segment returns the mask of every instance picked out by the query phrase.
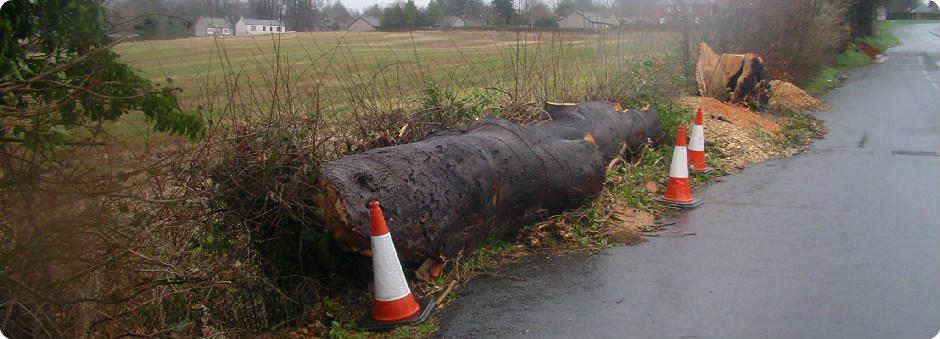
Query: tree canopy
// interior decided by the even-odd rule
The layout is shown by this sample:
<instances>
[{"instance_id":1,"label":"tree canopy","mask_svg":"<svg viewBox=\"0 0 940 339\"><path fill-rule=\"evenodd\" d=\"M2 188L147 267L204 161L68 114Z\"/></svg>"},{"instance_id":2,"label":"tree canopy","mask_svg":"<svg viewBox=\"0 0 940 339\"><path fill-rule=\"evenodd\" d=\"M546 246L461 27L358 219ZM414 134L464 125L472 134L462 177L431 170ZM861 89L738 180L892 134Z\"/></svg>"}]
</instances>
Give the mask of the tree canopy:
<instances>
[{"instance_id":1,"label":"tree canopy","mask_svg":"<svg viewBox=\"0 0 940 339\"><path fill-rule=\"evenodd\" d=\"M109 49L114 44L104 31L107 24L104 8L98 0L13 0L6 4L0 14L0 128L0 149L7 150L20 144L31 149L47 149L57 145L88 141L101 133L103 124L135 111L143 112L156 130L194 137L202 135L204 128L199 116L182 112L174 88L154 86L150 81L139 76Z\"/></svg>"},{"instance_id":2,"label":"tree canopy","mask_svg":"<svg viewBox=\"0 0 940 339\"><path fill-rule=\"evenodd\" d=\"M405 4L403 11L403 21L404 27L416 27L417 25L418 13L418 9L413 0L408 0Z\"/></svg>"},{"instance_id":3,"label":"tree canopy","mask_svg":"<svg viewBox=\"0 0 940 339\"><path fill-rule=\"evenodd\" d=\"M567 16L575 11L575 4L573 0L562 0L555 5L554 11L555 15L562 18Z\"/></svg>"},{"instance_id":4,"label":"tree canopy","mask_svg":"<svg viewBox=\"0 0 940 339\"><path fill-rule=\"evenodd\" d=\"M436 24L440 23L443 19L443 13L440 6L436 0L431 0L427 6L425 11L429 22L432 24Z\"/></svg>"},{"instance_id":5,"label":"tree canopy","mask_svg":"<svg viewBox=\"0 0 940 339\"><path fill-rule=\"evenodd\" d=\"M387 7L384 11L381 22L381 26L385 28L401 28L405 27L404 20L404 13L401 7L397 6L393 6Z\"/></svg>"},{"instance_id":6,"label":"tree canopy","mask_svg":"<svg viewBox=\"0 0 940 339\"><path fill-rule=\"evenodd\" d=\"M492 0L492 6L495 13L500 24L513 24L516 16L514 5L512 0Z\"/></svg>"}]
</instances>

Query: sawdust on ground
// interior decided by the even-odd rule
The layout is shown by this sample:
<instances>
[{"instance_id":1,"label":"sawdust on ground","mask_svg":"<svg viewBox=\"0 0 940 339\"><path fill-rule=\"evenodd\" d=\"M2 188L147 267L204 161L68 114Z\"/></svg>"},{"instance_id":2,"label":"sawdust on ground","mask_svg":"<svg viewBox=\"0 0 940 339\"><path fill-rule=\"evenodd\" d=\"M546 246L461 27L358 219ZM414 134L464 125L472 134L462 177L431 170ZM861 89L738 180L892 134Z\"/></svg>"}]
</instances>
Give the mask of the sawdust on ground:
<instances>
[{"instance_id":1,"label":"sawdust on ground","mask_svg":"<svg viewBox=\"0 0 940 339\"><path fill-rule=\"evenodd\" d=\"M743 107L728 105L712 98L698 97L684 97L679 102L692 107L702 107L705 126L706 152L708 147L716 147L726 158L721 161L719 168L726 171L739 169L750 163L765 161L772 158L791 155L796 150L783 148L771 141L781 133L781 126L775 121L773 116L764 116L750 111Z\"/></svg>"},{"instance_id":2,"label":"sawdust on ground","mask_svg":"<svg viewBox=\"0 0 940 339\"><path fill-rule=\"evenodd\" d=\"M636 209L626 206L618 206L612 212L612 218L616 220L607 232L607 239L614 243L629 245L633 245L647 241L640 233L646 231L655 226L655 217L648 212Z\"/></svg>"},{"instance_id":3,"label":"sawdust on ground","mask_svg":"<svg viewBox=\"0 0 940 339\"><path fill-rule=\"evenodd\" d=\"M737 126L748 127L756 127L764 131L772 133L778 133L781 129L779 124L770 118L766 118L743 107L726 104L716 99L705 97L684 97L679 101L684 104L696 108L701 107L706 118L710 114L718 116Z\"/></svg>"},{"instance_id":4,"label":"sawdust on ground","mask_svg":"<svg viewBox=\"0 0 940 339\"><path fill-rule=\"evenodd\" d=\"M769 102L771 110L782 111L787 110L800 113L828 110L831 106L816 98L808 94L798 87L789 82L778 80L772 80Z\"/></svg>"}]
</instances>

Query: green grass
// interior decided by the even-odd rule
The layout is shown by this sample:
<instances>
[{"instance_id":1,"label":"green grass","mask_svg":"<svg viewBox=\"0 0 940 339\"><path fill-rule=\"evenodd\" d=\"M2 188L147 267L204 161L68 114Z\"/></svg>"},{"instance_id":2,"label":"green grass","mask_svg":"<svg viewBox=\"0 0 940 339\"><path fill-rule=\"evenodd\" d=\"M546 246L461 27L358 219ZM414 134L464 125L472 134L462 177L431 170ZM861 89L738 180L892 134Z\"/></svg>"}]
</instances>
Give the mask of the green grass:
<instances>
[{"instance_id":1,"label":"green grass","mask_svg":"<svg viewBox=\"0 0 940 339\"><path fill-rule=\"evenodd\" d=\"M844 52L838 55L834 64L824 68L818 73L802 84L802 88L807 92L811 94L820 94L839 85L838 74L843 71L863 66L874 62L869 57L858 51L853 44Z\"/></svg>"},{"instance_id":2,"label":"green grass","mask_svg":"<svg viewBox=\"0 0 940 339\"><path fill-rule=\"evenodd\" d=\"M881 49L883 51L889 48L900 44L899 40L891 31L893 28L906 25L929 23L936 23L940 24L940 21L936 20L890 20L877 23L874 36L861 38L860 41Z\"/></svg>"},{"instance_id":3,"label":"green grass","mask_svg":"<svg viewBox=\"0 0 940 339\"><path fill-rule=\"evenodd\" d=\"M866 65L874 62L865 55L859 52L854 45L850 45L845 52L838 55L834 64L824 68L818 73L803 83L801 87L808 93L816 95L821 94L839 85L838 74L844 71ZM880 49L884 51L889 48L897 45L901 42L890 30L896 27L906 25L928 23L940 23L940 21L934 20L889 20L887 21L879 22L874 35L870 37L861 38L859 41L863 42Z\"/></svg>"},{"instance_id":4,"label":"green grass","mask_svg":"<svg viewBox=\"0 0 940 339\"><path fill-rule=\"evenodd\" d=\"M873 60L866 55L858 51L854 45L849 45L845 52L837 55L835 62L830 66L825 67L818 73L802 84L802 88L808 93L816 95L826 92L826 91L839 85L838 73L873 63Z\"/></svg>"}]
</instances>

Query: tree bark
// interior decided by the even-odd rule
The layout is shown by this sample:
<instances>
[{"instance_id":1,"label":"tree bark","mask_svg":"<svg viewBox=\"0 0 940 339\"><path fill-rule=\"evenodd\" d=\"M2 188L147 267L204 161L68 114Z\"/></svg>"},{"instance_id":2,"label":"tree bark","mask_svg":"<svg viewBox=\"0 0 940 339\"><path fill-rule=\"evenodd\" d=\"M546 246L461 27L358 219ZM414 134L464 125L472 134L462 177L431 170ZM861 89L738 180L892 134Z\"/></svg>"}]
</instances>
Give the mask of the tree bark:
<instances>
[{"instance_id":1,"label":"tree bark","mask_svg":"<svg viewBox=\"0 0 940 339\"><path fill-rule=\"evenodd\" d=\"M695 76L699 91L701 95L732 103L747 102L754 105L756 109L763 111L768 105L769 98L767 94L769 83L763 61L758 55L752 53L740 54L718 54L704 42L699 45L699 54L696 64Z\"/></svg>"},{"instance_id":2,"label":"tree bark","mask_svg":"<svg viewBox=\"0 0 940 339\"><path fill-rule=\"evenodd\" d=\"M419 142L371 150L325 163L321 166L324 197L319 200L327 227L331 229L334 241L344 250L370 255L368 201L379 199L401 259L418 263L428 257L452 257L461 251L469 252L488 238L506 238L528 223L577 206L587 197L596 196L602 189L607 162L617 156L623 142L635 151L646 141L661 142L663 137L659 114L653 109L617 111L607 102L589 102L580 104L547 104L545 108L553 121L539 125L518 125L500 118L485 118L455 130L439 133Z\"/></svg>"}]
</instances>

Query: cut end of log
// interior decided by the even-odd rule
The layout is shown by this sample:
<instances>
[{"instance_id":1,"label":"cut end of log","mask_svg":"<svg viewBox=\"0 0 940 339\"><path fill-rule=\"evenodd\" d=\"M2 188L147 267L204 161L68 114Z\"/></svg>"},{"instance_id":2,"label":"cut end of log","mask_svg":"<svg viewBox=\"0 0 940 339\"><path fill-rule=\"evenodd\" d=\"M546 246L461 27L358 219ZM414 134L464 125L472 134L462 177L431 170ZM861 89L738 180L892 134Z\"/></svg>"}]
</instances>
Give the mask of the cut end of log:
<instances>
[{"instance_id":1,"label":"cut end of log","mask_svg":"<svg viewBox=\"0 0 940 339\"><path fill-rule=\"evenodd\" d=\"M767 107L768 98L765 91L769 87L765 68L761 57L753 53L739 54L718 54L705 43L701 42L699 46L699 54L696 63L695 77L700 94L705 97L709 97L730 103L745 102L754 104L759 111Z\"/></svg>"},{"instance_id":2,"label":"cut end of log","mask_svg":"<svg viewBox=\"0 0 940 339\"><path fill-rule=\"evenodd\" d=\"M323 195L323 197L317 201L317 207L323 211L323 219L325 226L330 227L333 240L343 251L360 253L366 255L371 255L371 246L362 243L362 236L356 233L354 227L348 227L349 220L347 210L341 194L324 178L318 181L319 188Z\"/></svg>"}]
</instances>

